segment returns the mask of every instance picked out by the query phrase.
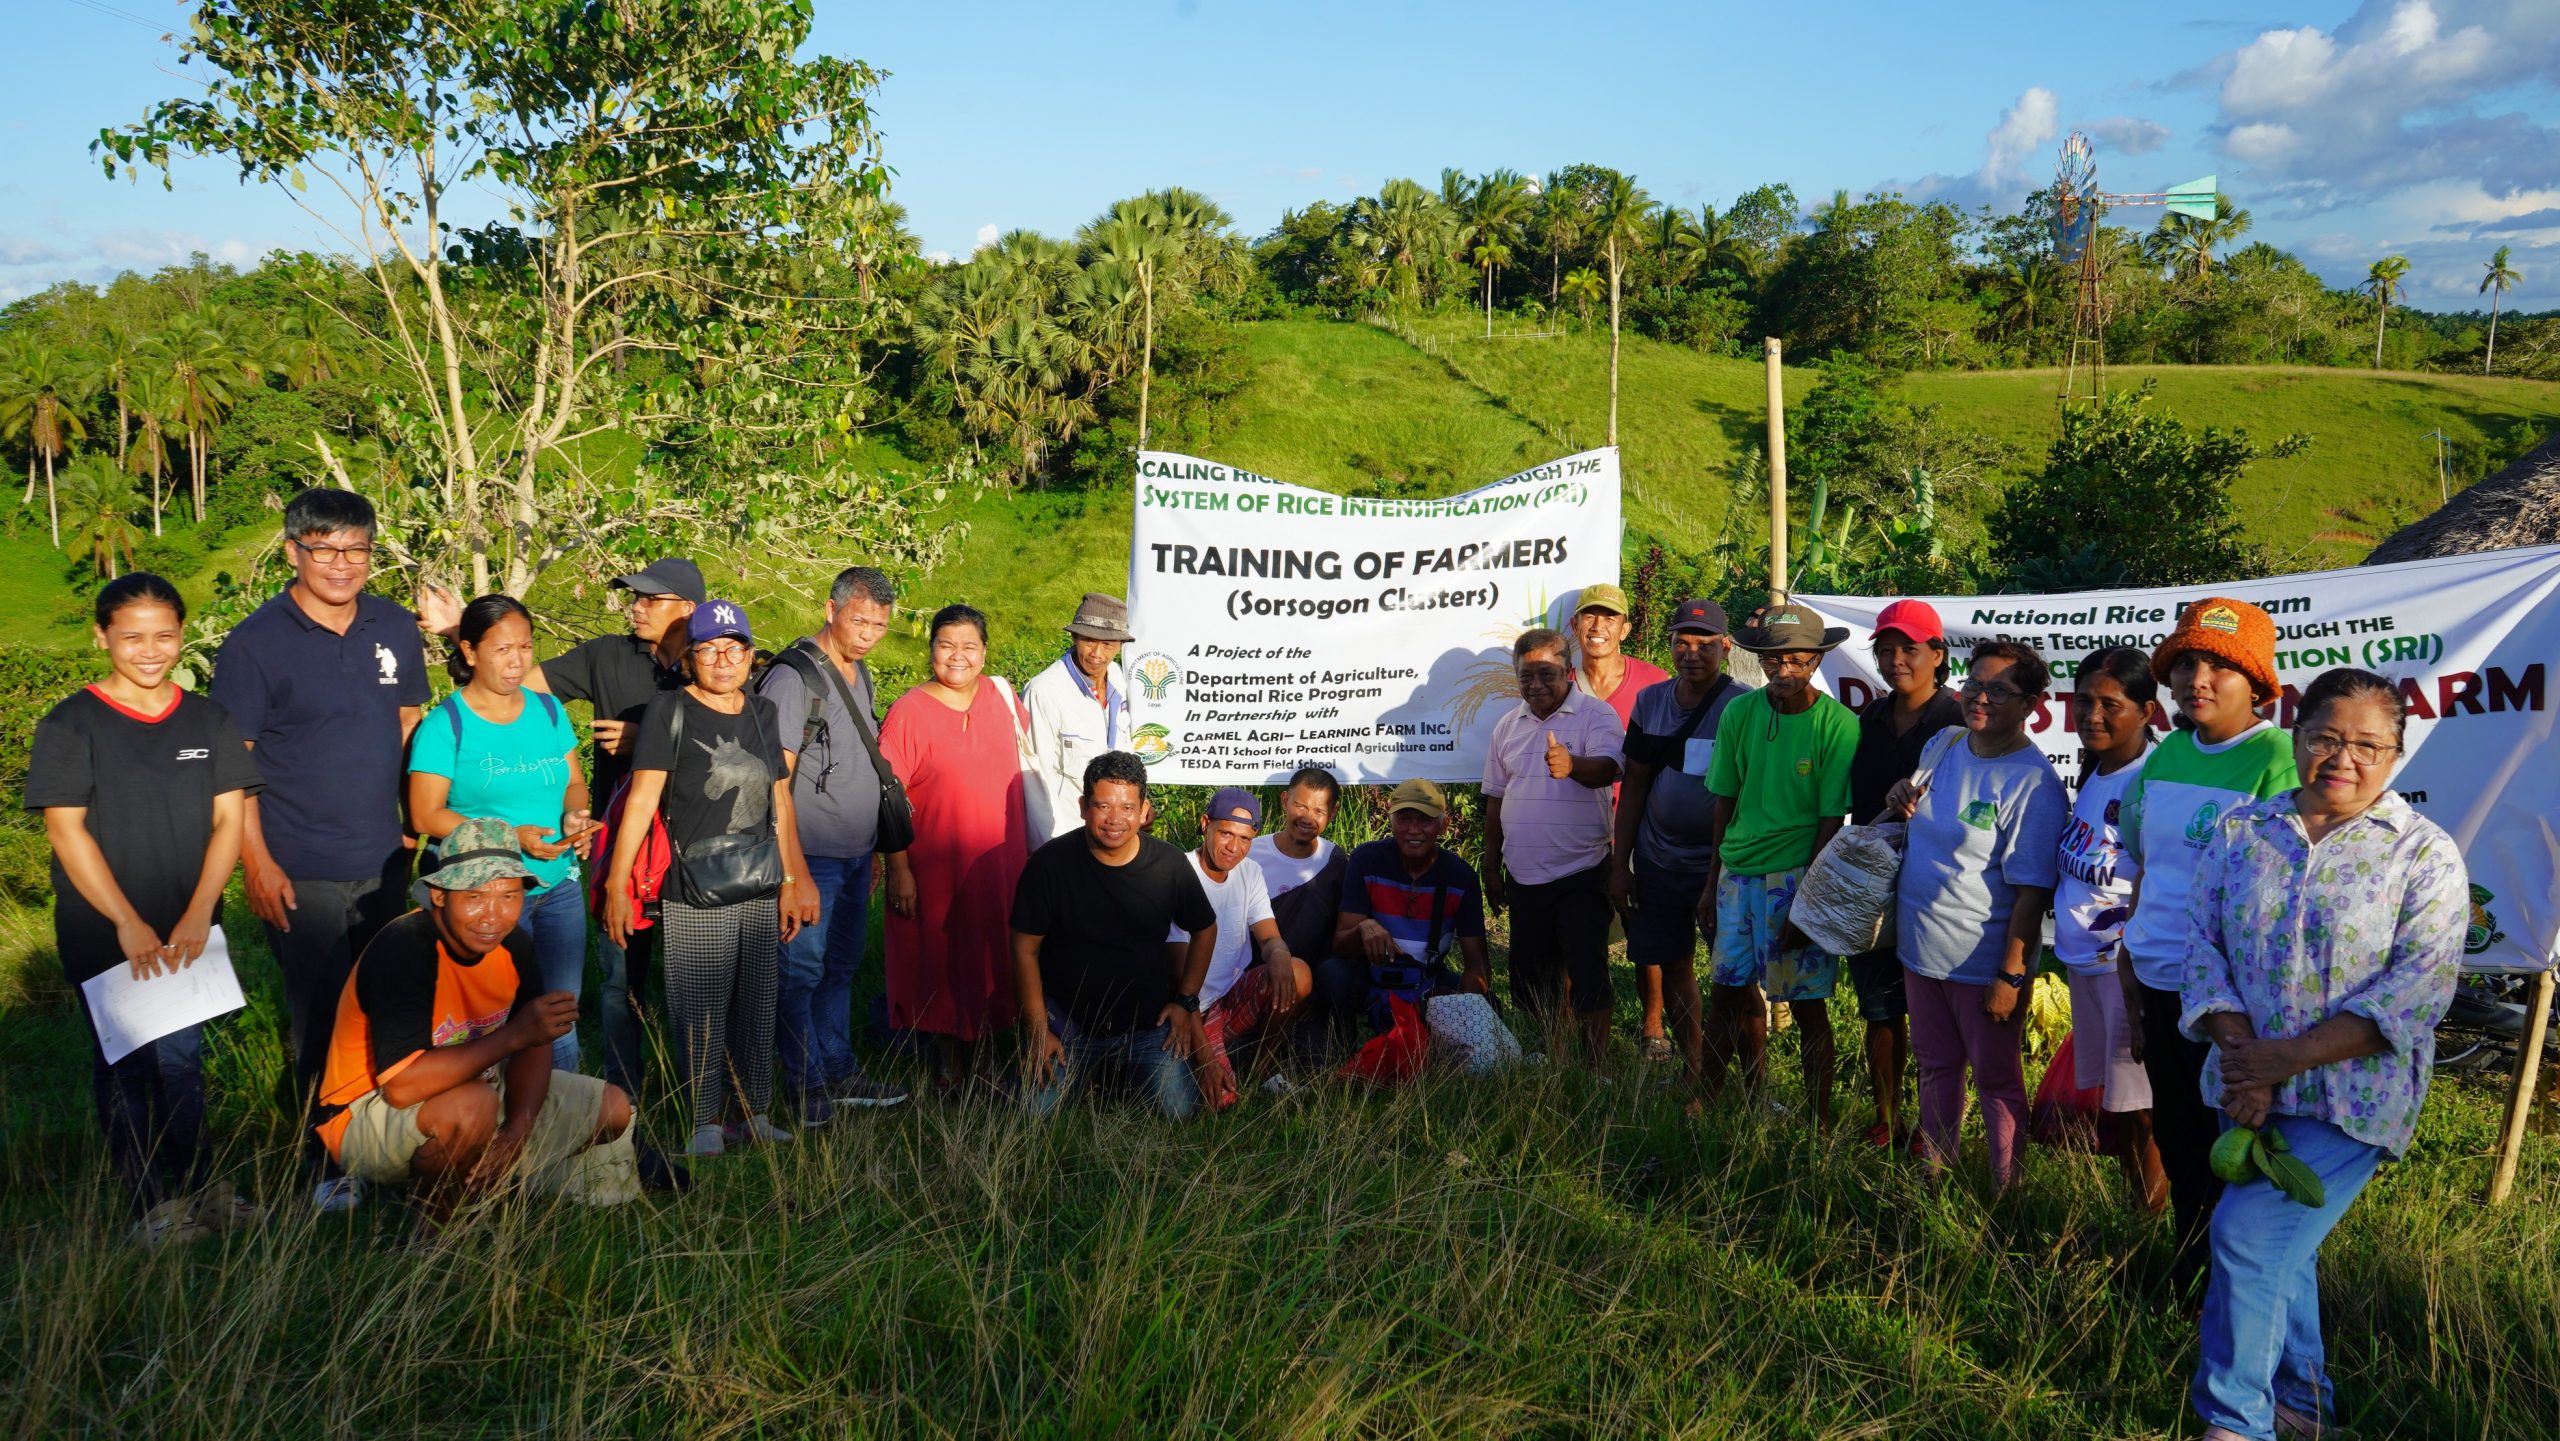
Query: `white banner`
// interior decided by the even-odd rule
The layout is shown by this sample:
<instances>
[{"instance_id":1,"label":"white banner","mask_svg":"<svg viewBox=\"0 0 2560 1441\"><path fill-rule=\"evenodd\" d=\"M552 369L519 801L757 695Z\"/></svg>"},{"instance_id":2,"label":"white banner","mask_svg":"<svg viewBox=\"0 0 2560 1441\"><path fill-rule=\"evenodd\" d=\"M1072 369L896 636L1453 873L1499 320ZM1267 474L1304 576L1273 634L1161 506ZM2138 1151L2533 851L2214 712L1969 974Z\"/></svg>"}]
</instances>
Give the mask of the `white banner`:
<instances>
[{"instance_id":1,"label":"white banner","mask_svg":"<svg viewBox=\"0 0 2560 1441\"><path fill-rule=\"evenodd\" d=\"M2408 708L2406 753L2392 783L2461 845L2471 874L2473 909L2465 962L2478 967L2540 967L2551 963L2560 926L2560 751L2552 745L2551 670L2560 658L2560 545L2177 589L2099 591L2043 596L1927 597L1948 629L1952 664L1961 676L1970 644L1999 636L2033 644L2055 670L2055 687L2029 728L2066 778L2078 767L2078 745L2068 708L2077 662L2111 644L2155 648L2187 602L2213 594L2245 599L2269 611L2278 626L2278 669L2285 693L2271 714L2290 728L2301 690L2321 671L2342 665L2370 669L2397 681ZM1822 668L1827 686L1853 708L1881 693L1869 648L1874 619L1890 598L1807 595L1799 598L1853 633Z\"/></svg>"},{"instance_id":2,"label":"white banner","mask_svg":"<svg viewBox=\"0 0 2560 1441\"><path fill-rule=\"evenodd\" d=\"M1136 721L1133 746L1160 780L1202 784L1277 784L1302 764L1326 765L1348 783L1479 780L1493 723L1517 697L1507 647L1523 628L1558 622L1582 587L1619 580L1621 497L1617 452L1604 448L1567 457L1451 498L1426 500L1349 497L1286 484L1217 462L1150 450L1139 456L1129 594L1136 640L1122 653Z\"/></svg>"}]
</instances>

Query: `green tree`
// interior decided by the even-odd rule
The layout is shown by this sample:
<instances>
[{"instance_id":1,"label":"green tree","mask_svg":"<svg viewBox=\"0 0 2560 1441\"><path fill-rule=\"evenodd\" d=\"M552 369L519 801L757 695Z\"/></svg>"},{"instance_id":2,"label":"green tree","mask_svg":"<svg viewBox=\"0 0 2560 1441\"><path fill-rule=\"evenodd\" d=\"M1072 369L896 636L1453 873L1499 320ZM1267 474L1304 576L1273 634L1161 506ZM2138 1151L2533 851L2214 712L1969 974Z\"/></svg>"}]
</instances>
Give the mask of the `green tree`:
<instances>
[{"instance_id":1,"label":"green tree","mask_svg":"<svg viewBox=\"0 0 2560 1441\"><path fill-rule=\"evenodd\" d=\"M2247 538L2232 501L2232 489L2261 451L2243 434L2211 428L2193 433L2155 404L2151 382L2136 392L2114 391L2099 401L2070 404L2042 472L2005 490L1991 515L1992 558L2017 588L2074 590L2128 586L2150 587L2211 583L2262 572L2269 561ZM2290 435L2265 454L2288 458L2307 449L2308 438Z\"/></svg>"},{"instance_id":2,"label":"green tree","mask_svg":"<svg viewBox=\"0 0 2560 1441\"><path fill-rule=\"evenodd\" d=\"M2511 247L2500 246L2486 265L2486 273L2479 288L2481 292L2492 294L2493 304L2483 369L2485 374L2493 372L2499 312L2504 291L2519 282L2521 277L2509 264Z\"/></svg>"},{"instance_id":3,"label":"green tree","mask_svg":"<svg viewBox=\"0 0 2560 1441\"><path fill-rule=\"evenodd\" d=\"M173 383L175 410L161 420L175 423L183 434L189 457L189 486L195 520L205 520L212 432L258 372L257 363L219 326L192 312L175 316L143 344L138 363L154 368Z\"/></svg>"},{"instance_id":4,"label":"green tree","mask_svg":"<svg viewBox=\"0 0 2560 1441\"><path fill-rule=\"evenodd\" d=\"M88 437L79 409L90 397L91 373L82 358L30 335L17 342L6 357L0 357L0 434L21 439L29 448L29 479L21 506L32 505L41 461L50 533L55 546L62 542L55 469L73 444Z\"/></svg>"},{"instance_id":5,"label":"green tree","mask_svg":"<svg viewBox=\"0 0 2560 1441\"><path fill-rule=\"evenodd\" d=\"M55 542L69 553L86 560L96 573L111 579L132 563L134 550L142 535L133 518L142 507L131 477L106 455L89 454L73 462L63 473L61 490L63 535Z\"/></svg>"},{"instance_id":6,"label":"green tree","mask_svg":"<svg viewBox=\"0 0 2560 1441\"><path fill-rule=\"evenodd\" d=\"M128 383L127 396L139 431L125 456L123 468L134 476L149 480L152 534L162 535L166 493L169 428L172 418L182 413L182 399L176 378L160 370L138 365Z\"/></svg>"},{"instance_id":7,"label":"green tree","mask_svg":"<svg viewBox=\"0 0 2560 1441\"><path fill-rule=\"evenodd\" d=\"M868 105L878 77L863 63L801 54L814 20L809 0L635 0L547 6L476 0L435 7L297 0L207 0L180 49L206 85L98 139L109 172L166 165L177 152L225 157L290 197L321 187L310 207L364 262L382 316L369 338L392 357L405 422L427 448L421 484L385 494L394 562L461 569L474 589L523 593L545 568L574 549L622 541L658 546L751 528L768 552L791 536L892 544L914 536L909 508L883 504L852 477L792 475L771 464L776 446L814 438L868 414L867 308L845 244L887 182ZM613 429L631 434L704 478L681 488L648 473L620 490L598 483L580 446ZM456 189L499 206L508 223L470 232L448 230ZM628 385L617 372L636 353L661 357L650 384Z\"/></svg>"},{"instance_id":8,"label":"green tree","mask_svg":"<svg viewBox=\"0 0 2560 1441\"><path fill-rule=\"evenodd\" d=\"M1528 214L1531 202L1524 178L1509 170L1498 170L1477 180L1466 199L1467 238L1470 245L1469 258L1484 274L1484 300L1487 333L1490 337L1495 284L1499 270L1513 259L1509 241L1521 219Z\"/></svg>"},{"instance_id":9,"label":"green tree","mask_svg":"<svg viewBox=\"0 0 2560 1441\"><path fill-rule=\"evenodd\" d=\"M2202 218L2173 213L2164 215L2146 245L2146 253L2172 273L2189 275L2203 291L2211 291L2216 251L2232 245L2253 227L2252 212L2236 207L2228 195L2216 193L2214 217Z\"/></svg>"},{"instance_id":10,"label":"green tree","mask_svg":"<svg viewBox=\"0 0 2560 1441\"><path fill-rule=\"evenodd\" d=\"M1616 446L1619 403L1621 304L1622 276L1629 256L1642 239L1652 202L1631 176L1613 175L1591 215L1609 269L1610 336L1609 405L1606 444Z\"/></svg>"},{"instance_id":11,"label":"green tree","mask_svg":"<svg viewBox=\"0 0 2560 1441\"><path fill-rule=\"evenodd\" d=\"M1561 171L1547 178L1537 196L1530 215L1530 229L1550 259L1550 285L1548 304L1552 309L1562 297L1562 259L1579 245L1585 218Z\"/></svg>"},{"instance_id":12,"label":"green tree","mask_svg":"<svg viewBox=\"0 0 2560 1441\"><path fill-rule=\"evenodd\" d=\"M1581 319L1587 324L1590 317L1590 308L1606 293L1606 286L1598 272L1588 267L1579 267L1562 278L1561 297L1575 304Z\"/></svg>"},{"instance_id":13,"label":"green tree","mask_svg":"<svg viewBox=\"0 0 2560 1441\"><path fill-rule=\"evenodd\" d=\"M2401 294L2410 262L2403 256L2393 255L2374 261L2361 287L2378 301L2377 324L2373 363L2374 369L2379 369L2382 363L2383 343L2389 309L2393 299Z\"/></svg>"}]
</instances>

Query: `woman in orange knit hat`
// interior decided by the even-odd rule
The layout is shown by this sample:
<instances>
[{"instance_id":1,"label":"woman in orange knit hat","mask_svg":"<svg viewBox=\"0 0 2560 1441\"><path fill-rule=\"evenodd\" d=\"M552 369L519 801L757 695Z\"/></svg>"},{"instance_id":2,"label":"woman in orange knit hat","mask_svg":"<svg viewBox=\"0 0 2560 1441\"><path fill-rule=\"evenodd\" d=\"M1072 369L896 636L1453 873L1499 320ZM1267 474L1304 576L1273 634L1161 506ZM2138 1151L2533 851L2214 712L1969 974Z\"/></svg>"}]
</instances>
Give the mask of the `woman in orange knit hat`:
<instances>
[{"instance_id":1,"label":"woman in orange knit hat","mask_svg":"<svg viewBox=\"0 0 2560 1441\"><path fill-rule=\"evenodd\" d=\"M2221 1133L2217 1113L2202 1100L2201 1079L2210 1046L2184 1037L2178 1027L2192 881L2221 814L2296 786L2292 749L2283 732L2256 712L2281 694L2274 661L2275 625L2265 611L2245 601L2211 596L2189 606L2152 656L2152 673L2193 728L2176 730L2152 752L2121 806L2122 839L2136 878L2135 906L2119 943L2117 972L2124 989L2134 1058L2143 1063L2152 1087L2154 1137L2169 1186L2177 1247L2172 1283L2183 1294L2202 1278L2207 1259L2207 1228L2222 1187L2209 1168L2210 1149Z\"/></svg>"}]
</instances>

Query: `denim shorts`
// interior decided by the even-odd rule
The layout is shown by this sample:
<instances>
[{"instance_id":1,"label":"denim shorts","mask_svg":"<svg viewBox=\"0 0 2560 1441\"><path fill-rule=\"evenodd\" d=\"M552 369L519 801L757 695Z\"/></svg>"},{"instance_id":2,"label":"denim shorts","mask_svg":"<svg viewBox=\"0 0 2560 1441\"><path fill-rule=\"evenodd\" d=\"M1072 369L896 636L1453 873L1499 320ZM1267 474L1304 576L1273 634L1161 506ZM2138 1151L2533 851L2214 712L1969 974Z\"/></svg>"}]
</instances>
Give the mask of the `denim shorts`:
<instances>
[{"instance_id":1,"label":"denim shorts","mask_svg":"<svg viewBox=\"0 0 2560 1441\"><path fill-rule=\"evenodd\" d=\"M1699 935L1695 912L1704 889L1704 875L1684 880L1654 867L1639 854L1632 863L1634 886L1633 903L1623 919L1630 962L1639 967L1661 966L1666 960L1688 960L1695 956Z\"/></svg>"},{"instance_id":2,"label":"denim shorts","mask_svg":"<svg viewBox=\"0 0 2560 1441\"><path fill-rule=\"evenodd\" d=\"M1756 876L1722 875L1717 895L1712 984L1727 987L1761 987L1771 1000L1789 1002L1827 1000L1835 990L1839 960L1810 946L1782 947L1789 911L1803 872L1800 867Z\"/></svg>"}]
</instances>

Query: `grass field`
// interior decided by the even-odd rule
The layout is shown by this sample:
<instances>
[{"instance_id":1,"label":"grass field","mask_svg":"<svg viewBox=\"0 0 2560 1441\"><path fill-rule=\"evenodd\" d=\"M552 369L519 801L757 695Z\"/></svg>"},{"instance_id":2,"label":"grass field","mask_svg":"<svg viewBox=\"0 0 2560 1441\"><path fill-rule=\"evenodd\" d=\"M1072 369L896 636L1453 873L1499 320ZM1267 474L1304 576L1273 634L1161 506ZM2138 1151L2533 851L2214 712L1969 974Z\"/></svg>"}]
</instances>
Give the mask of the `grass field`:
<instances>
[{"instance_id":1,"label":"grass field","mask_svg":"<svg viewBox=\"0 0 2560 1441\"><path fill-rule=\"evenodd\" d=\"M1326 1084L1177 1127L1106 1103L1035 1125L991 1104L916 1104L703 1165L698 1192L601 1212L510 1204L478 1212L436 1253L404 1249L405 1212L379 1197L354 1217L320 1220L299 1200L270 1086L282 1059L271 980L250 919L235 903L228 922L257 998L209 1048L227 1172L280 1204L262 1228L168 1255L128 1248L89 1119L77 1016L61 1006L0 1012L8 1282L0 1294L0 1434L19 1435L1353 1436L2160 1437L2194 1433L2182 1399L2192 1328L2149 1296L2166 1247L2118 1204L2113 1167L2088 1154L2032 1148L2020 1189L1998 1202L1848 1143L1817 1144L1795 1120L1731 1104L1693 1123L1626 1048L1607 1082L1549 1067L1377 1096ZM2327 1333L2344 1416L2362 1437L2541 1438L2560 1427L2560 1149L2537 1141L2511 1205L2479 1207L2496 1104L2484 1089L2440 1085L2410 1161L2386 1169L2326 1248ZM1779 1037L1773 1096L1799 1113L1790 1034Z\"/></svg>"}]
</instances>

